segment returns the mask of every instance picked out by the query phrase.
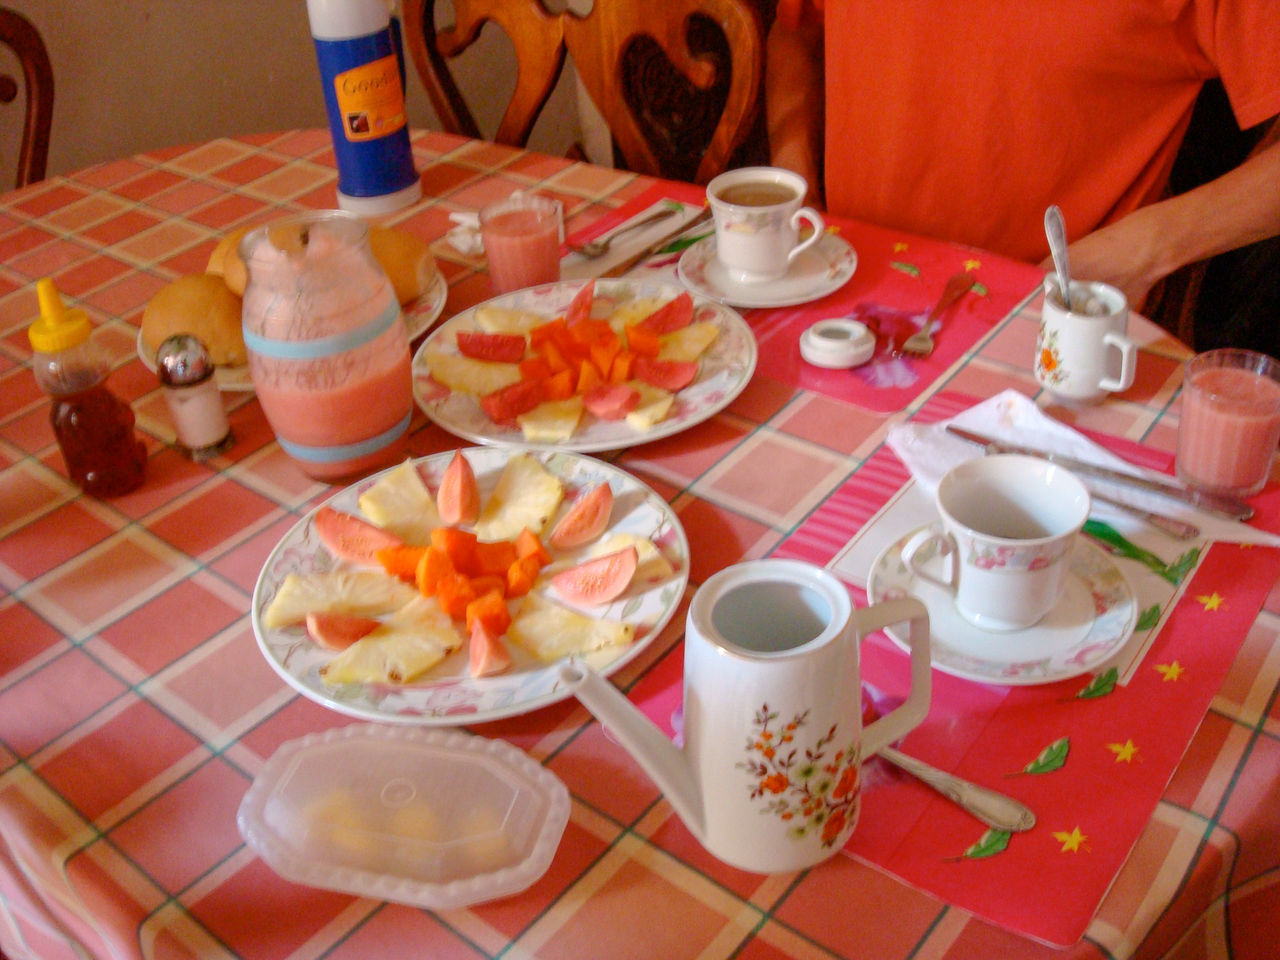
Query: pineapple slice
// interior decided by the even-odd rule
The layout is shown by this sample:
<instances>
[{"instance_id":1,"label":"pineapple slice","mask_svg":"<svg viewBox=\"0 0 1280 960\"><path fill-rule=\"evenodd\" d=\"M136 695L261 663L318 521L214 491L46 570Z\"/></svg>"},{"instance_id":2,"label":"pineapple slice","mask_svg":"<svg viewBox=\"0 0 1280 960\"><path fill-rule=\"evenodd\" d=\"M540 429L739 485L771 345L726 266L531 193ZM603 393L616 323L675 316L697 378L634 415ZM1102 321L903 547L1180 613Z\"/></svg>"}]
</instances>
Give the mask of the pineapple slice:
<instances>
[{"instance_id":1,"label":"pineapple slice","mask_svg":"<svg viewBox=\"0 0 1280 960\"><path fill-rule=\"evenodd\" d=\"M690 362L698 359L702 354L719 337L719 329L715 323L708 321L700 321L689 325L681 329L660 336L660 349L657 359L667 361Z\"/></svg>"},{"instance_id":2,"label":"pineapple slice","mask_svg":"<svg viewBox=\"0 0 1280 960\"><path fill-rule=\"evenodd\" d=\"M510 455L496 486L475 525L475 533L483 540L497 540L514 539L525 526L540 536L544 528L556 511L563 497L564 489L562 481L547 470L537 458L528 453L521 452Z\"/></svg>"},{"instance_id":3,"label":"pineapple slice","mask_svg":"<svg viewBox=\"0 0 1280 960\"><path fill-rule=\"evenodd\" d=\"M633 624L589 617L532 593L527 595L507 631L507 636L543 662L553 662L571 654L579 654L608 647L628 644L634 639L635 629Z\"/></svg>"},{"instance_id":4,"label":"pineapple slice","mask_svg":"<svg viewBox=\"0 0 1280 960\"><path fill-rule=\"evenodd\" d=\"M336 570L331 572L306 574L288 573L275 596L261 616L264 627L271 629L302 622L308 613L342 613L360 616L374 617L399 609L420 595L414 587L378 571L366 570Z\"/></svg>"},{"instance_id":5,"label":"pineapple slice","mask_svg":"<svg viewBox=\"0 0 1280 960\"><path fill-rule=\"evenodd\" d=\"M552 444L567 441L575 430L583 412L583 399L581 395L576 395L563 400L544 402L534 409L516 418L523 432L524 438L527 442Z\"/></svg>"},{"instance_id":6,"label":"pineapple slice","mask_svg":"<svg viewBox=\"0 0 1280 960\"><path fill-rule=\"evenodd\" d=\"M636 297L617 306L608 317L607 321L612 329L621 336L626 326L637 323L649 316L668 302L662 298L650 297Z\"/></svg>"},{"instance_id":7,"label":"pineapple slice","mask_svg":"<svg viewBox=\"0 0 1280 960\"><path fill-rule=\"evenodd\" d=\"M675 400L675 395L667 391L638 380L631 380L627 385L640 392L640 401L634 409L626 415L626 422L634 429L645 432L666 418Z\"/></svg>"},{"instance_id":8,"label":"pineapple slice","mask_svg":"<svg viewBox=\"0 0 1280 960\"><path fill-rule=\"evenodd\" d=\"M411 545L424 545L429 543L431 529L442 524L436 502L411 460L407 460L399 466L387 472L357 498L359 509L371 522L393 533Z\"/></svg>"},{"instance_id":9,"label":"pineapple slice","mask_svg":"<svg viewBox=\"0 0 1280 960\"><path fill-rule=\"evenodd\" d=\"M536 313L488 305L483 305L476 308L473 315L476 324L482 331L492 333L527 334L532 328L547 322L548 318Z\"/></svg>"},{"instance_id":10,"label":"pineapple slice","mask_svg":"<svg viewBox=\"0 0 1280 960\"><path fill-rule=\"evenodd\" d=\"M463 638L456 627L434 599L419 595L391 616L379 627L350 646L320 670L325 684L358 683L408 683L443 660L448 654L460 646Z\"/></svg>"},{"instance_id":11,"label":"pineapple slice","mask_svg":"<svg viewBox=\"0 0 1280 960\"><path fill-rule=\"evenodd\" d=\"M459 355L427 350L425 360L432 378L452 390L482 396L517 382L522 378L517 364L485 361Z\"/></svg>"}]
</instances>

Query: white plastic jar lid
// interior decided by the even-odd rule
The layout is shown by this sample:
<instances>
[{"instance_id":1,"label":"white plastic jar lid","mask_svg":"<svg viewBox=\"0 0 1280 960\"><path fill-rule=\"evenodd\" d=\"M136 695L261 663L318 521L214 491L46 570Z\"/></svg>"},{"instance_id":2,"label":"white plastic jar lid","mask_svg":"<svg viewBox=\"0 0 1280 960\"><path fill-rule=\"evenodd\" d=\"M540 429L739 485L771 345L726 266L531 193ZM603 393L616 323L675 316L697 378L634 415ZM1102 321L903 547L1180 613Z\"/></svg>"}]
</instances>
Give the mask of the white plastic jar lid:
<instances>
[{"instance_id":1,"label":"white plastic jar lid","mask_svg":"<svg viewBox=\"0 0 1280 960\"><path fill-rule=\"evenodd\" d=\"M800 341L801 356L808 362L817 366L832 368L846 368L859 365L871 359L875 350L875 338L867 326L859 322L846 319L828 319L816 323L803 332Z\"/></svg>"}]
</instances>

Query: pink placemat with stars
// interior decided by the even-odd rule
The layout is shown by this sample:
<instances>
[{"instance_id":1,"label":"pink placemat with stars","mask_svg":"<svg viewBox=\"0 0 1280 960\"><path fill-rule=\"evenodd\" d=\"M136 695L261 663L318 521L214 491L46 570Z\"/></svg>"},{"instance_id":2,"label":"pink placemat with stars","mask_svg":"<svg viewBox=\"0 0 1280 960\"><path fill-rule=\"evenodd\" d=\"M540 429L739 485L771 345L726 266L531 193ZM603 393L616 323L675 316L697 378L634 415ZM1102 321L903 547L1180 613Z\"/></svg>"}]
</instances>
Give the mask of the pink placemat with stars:
<instances>
[{"instance_id":1,"label":"pink placemat with stars","mask_svg":"<svg viewBox=\"0 0 1280 960\"><path fill-rule=\"evenodd\" d=\"M979 917L1053 946L1078 942L1145 827L1280 571L1280 549L1215 543L1186 580L1171 617L1128 685L1120 685L1111 671L1035 686L1011 687L979 683L935 671L932 702L926 721L903 742L905 752L1022 800L1037 814L1037 826L1020 835L994 832L914 780L874 761L866 765L861 824L844 851ZM888 446L881 448L772 554L826 565L910 477ZM885 711L905 696L909 671L905 653L880 633L862 644L862 681L871 706ZM630 692L643 710L671 735L679 717L681 658L673 654ZM1096 440L1135 463L1168 471L1172 457L1122 439L1092 434ZM978 401L945 391L929 401L917 416L930 421L950 416ZM1280 492L1274 488L1254 499L1256 526L1280 533ZM866 594L851 586L857 601L866 603Z\"/></svg>"},{"instance_id":2,"label":"pink placemat with stars","mask_svg":"<svg viewBox=\"0 0 1280 960\"><path fill-rule=\"evenodd\" d=\"M756 375L854 403L869 410L885 413L904 409L960 357L1038 289L1045 275L1038 267L971 248L889 230L827 214L827 228L846 240L858 255L854 275L842 288L808 303L780 308L737 308L754 332L760 349ZM800 356L799 337L814 323L829 318L850 318L864 323L879 333L875 358L854 370L831 370L810 365ZM977 281L973 289L943 316L934 351L928 358L892 357L892 347L920 328L950 277L957 272L973 272ZM662 182L570 238L578 242L603 233L665 198L701 204L705 191L692 185ZM632 275L656 275L675 283L680 248L656 256L632 270Z\"/></svg>"}]
</instances>

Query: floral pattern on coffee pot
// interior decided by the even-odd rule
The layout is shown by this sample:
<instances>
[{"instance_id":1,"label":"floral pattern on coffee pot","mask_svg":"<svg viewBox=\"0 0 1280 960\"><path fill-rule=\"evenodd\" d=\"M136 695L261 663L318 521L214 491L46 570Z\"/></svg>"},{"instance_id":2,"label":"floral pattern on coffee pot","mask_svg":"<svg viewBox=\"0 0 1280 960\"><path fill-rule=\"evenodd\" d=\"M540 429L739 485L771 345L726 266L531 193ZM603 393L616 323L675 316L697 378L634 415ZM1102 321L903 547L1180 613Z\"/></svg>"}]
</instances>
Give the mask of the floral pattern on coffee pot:
<instances>
[{"instance_id":1,"label":"floral pattern on coffee pot","mask_svg":"<svg viewBox=\"0 0 1280 960\"><path fill-rule=\"evenodd\" d=\"M752 800L766 799L760 813L775 815L789 826L787 835L799 842L820 830L822 847L829 847L844 840L857 822L860 809L860 751L856 739L833 754L829 753L838 736L837 725L833 725L809 747L800 747L798 740L809 716L807 709L779 727L775 724L780 714L770 711L767 703L755 714L754 729L747 739L748 758L736 765L751 774L750 796Z\"/></svg>"}]
</instances>

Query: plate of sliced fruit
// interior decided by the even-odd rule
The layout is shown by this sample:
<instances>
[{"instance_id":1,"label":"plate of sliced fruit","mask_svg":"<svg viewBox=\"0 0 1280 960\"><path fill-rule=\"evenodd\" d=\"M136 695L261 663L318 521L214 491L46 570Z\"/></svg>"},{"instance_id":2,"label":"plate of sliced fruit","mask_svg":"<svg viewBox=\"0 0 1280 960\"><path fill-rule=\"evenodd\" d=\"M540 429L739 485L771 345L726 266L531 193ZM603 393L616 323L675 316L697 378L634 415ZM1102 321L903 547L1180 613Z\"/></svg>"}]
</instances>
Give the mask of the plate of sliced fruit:
<instances>
[{"instance_id":1,"label":"plate of sliced fruit","mask_svg":"<svg viewBox=\"0 0 1280 960\"><path fill-rule=\"evenodd\" d=\"M251 620L261 652L285 681L310 699L347 715L380 721L439 726L477 723L525 713L568 697L558 680L558 665L573 656L607 676L637 656L673 617L689 579L689 547L682 527L667 503L640 480L607 463L572 453L475 447L405 461L338 492L299 521L269 554L254 589Z\"/></svg>"},{"instance_id":2,"label":"plate of sliced fruit","mask_svg":"<svg viewBox=\"0 0 1280 960\"><path fill-rule=\"evenodd\" d=\"M415 398L428 417L448 431L476 443L528 448L548 447L577 452L612 450L669 436L710 418L730 403L747 386L757 363L757 344L748 324L731 307L694 297L680 287L649 281L601 279L541 285L502 295L456 315L437 328L418 349L413 362Z\"/></svg>"}]
</instances>

